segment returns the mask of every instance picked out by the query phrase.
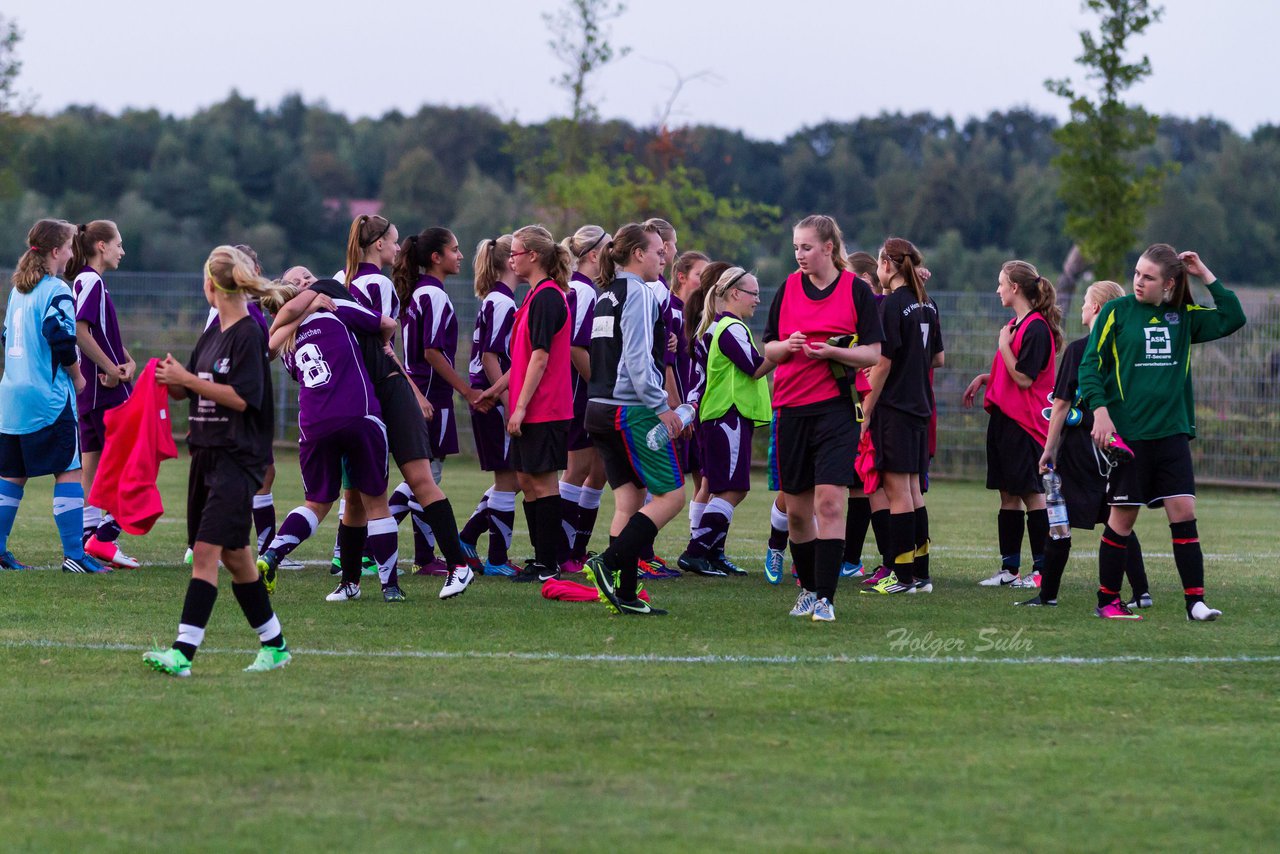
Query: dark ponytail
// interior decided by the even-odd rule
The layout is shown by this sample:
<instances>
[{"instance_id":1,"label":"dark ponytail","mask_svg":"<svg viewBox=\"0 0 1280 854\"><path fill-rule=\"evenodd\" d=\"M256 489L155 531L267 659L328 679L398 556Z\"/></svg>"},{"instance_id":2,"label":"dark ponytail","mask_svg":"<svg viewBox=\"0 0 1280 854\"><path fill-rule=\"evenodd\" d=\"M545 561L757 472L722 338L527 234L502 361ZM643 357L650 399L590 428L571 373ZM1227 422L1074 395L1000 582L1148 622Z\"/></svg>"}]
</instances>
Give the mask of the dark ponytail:
<instances>
[{"instance_id":1,"label":"dark ponytail","mask_svg":"<svg viewBox=\"0 0 1280 854\"><path fill-rule=\"evenodd\" d=\"M657 226L649 224L628 223L617 230L613 239L606 242L600 255L600 270L596 280L601 287L608 287L616 277L618 268L627 265L636 249L646 249L649 244L649 234L661 234Z\"/></svg>"},{"instance_id":2,"label":"dark ponytail","mask_svg":"<svg viewBox=\"0 0 1280 854\"><path fill-rule=\"evenodd\" d=\"M89 261L95 254L95 247L100 242L110 243L120 235L115 222L105 220L96 220L86 224L79 225L72 241L72 255L66 270L66 276L72 281L82 268L89 266Z\"/></svg>"},{"instance_id":3,"label":"dark ponytail","mask_svg":"<svg viewBox=\"0 0 1280 854\"><path fill-rule=\"evenodd\" d=\"M1148 247L1141 256L1159 267L1161 271L1161 288L1165 281L1172 279L1173 285L1166 303L1178 309L1195 304L1191 294L1186 264L1170 244L1158 243Z\"/></svg>"},{"instance_id":4,"label":"dark ponytail","mask_svg":"<svg viewBox=\"0 0 1280 854\"><path fill-rule=\"evenodd\" d=\"M413 234L408 236L402 241L400 251L393 265L391 278L401 305L408 306L418 279L418 272L423 265L420 259L418 248L420 241L419 235Z\"/></svg>"}]
</instances>

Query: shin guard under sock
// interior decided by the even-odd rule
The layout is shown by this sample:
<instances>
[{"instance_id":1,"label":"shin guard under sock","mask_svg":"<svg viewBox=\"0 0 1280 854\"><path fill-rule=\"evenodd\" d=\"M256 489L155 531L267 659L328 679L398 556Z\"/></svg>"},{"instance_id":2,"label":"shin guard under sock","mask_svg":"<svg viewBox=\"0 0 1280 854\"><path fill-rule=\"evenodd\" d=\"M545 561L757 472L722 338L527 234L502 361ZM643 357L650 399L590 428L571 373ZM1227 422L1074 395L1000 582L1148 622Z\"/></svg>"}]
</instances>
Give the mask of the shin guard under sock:
<instances>
[{"instance_id":1,"label":"shin guard under sock","mask_svg":"<svg viewBox=\"0 0 1280 854\"><path fill-rule=\"evenodd\" d=\"M1000 509L997 520L999 550L1001 555L1002 568L1015 574L1019 574L1021 563L1021 554L1024 526L1024 514L1022 510L1012 510Z\"/></svg>"}]
</instances>

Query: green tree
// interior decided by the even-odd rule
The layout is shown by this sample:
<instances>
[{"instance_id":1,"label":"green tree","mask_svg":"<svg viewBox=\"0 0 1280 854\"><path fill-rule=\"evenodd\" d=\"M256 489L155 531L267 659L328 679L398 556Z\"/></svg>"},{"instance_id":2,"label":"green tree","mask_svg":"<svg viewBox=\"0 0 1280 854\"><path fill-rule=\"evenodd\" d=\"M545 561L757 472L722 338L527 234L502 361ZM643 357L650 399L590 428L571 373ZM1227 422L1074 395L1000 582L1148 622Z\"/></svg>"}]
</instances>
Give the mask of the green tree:
<instances>
[{"instance_id":1,"label":"green tree","mask_svg":"<svg viewBox=\"0 0 1280 854\"><path fill-rule=\"evenodd\" d=\"M1158 120L1140 107L1124 103L1122 93L1151 74L1151 63L1145 55L1136 62L1126 62L1128 42L1160 19L1163 10L1144 0L1086 0L1083 7L1102 16L1099 34L1081 31L1082 54L1075 61L1086 68L1086 78L1097 82L1096 94L1080 93L1068 79L1045 81L1048 90L1068 100L1071 120L1053 135L1061 150L1052 160L1060 175L1059 192L1066 205L1066 231L1101 277L1118 278L1123 274L1126 254L1132 249L1149 207L1158 196L1167 168L1138 164L1133 154L1155 141ZM1074 279L1062 283L1066 298L1074 288Z\"/></svg>"},{"instance_id":2,"label":"green tree","mask_svg":"<svg viewBox=\"0 0 1280 854\"><path fill-rule=\"evenodd\" d=\"M587 130L600 119L598 109L590 97L589 89L591 78L601 69L616 59L624 58L630 51L629 46L616 47L610 40L612 22L626 12L625 4L613 0L567 0L565 6L555 13L544 13L543 19L552 36L548 43L557 60L564 66L564 72L551 80L568 94L570 106L569 117L551 123L555 144L547 151L562 167L572 170L583 164L583 149L588 147Z\"/></svg>"}]
</instances>

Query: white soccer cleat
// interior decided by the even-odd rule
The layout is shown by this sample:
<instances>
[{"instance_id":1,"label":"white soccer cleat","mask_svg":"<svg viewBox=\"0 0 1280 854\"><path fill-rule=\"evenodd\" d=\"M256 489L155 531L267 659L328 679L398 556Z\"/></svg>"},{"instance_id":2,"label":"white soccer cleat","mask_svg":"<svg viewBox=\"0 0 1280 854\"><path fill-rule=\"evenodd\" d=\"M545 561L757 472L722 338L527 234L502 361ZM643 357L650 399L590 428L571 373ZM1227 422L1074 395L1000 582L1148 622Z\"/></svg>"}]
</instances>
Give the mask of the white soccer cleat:
<instances>
[{"instance_id":1,"label":"white soccer cleat","mask_svg":"<svg viewBox=\"0 0 1280 854\"><path fill-rule=\"evenodd\" d=\"M1188 611L1188 621L1215 621L1223 614L1220 610L1212 608L1202 601L1199 601L1194 603Z\"/></svg>"},{"instance_id":2,"label":"white soccer cleat","mask_svg":"<svg viewBox=\"0 0 1280 854\"><path fill-rule=\"evenodd\" d=\"M1020 580L1020 575L1002 569L994 575L978 582L980 586L994 587L1015 586L1022 586L1014 584Z\"/></svg>"},{"instance_id":3,"label":"white soccer cleat","mask_svg":"<svg viewBox=\"0 0 1280 854\"><path fill-rule=\"evenodd\" d=\"M361 592L360 584L343 582L339 584L335 590L326 596L326 601L333 602L351 601L360 598Z\"/></svg>"},{"instance_id":4,"label":"white soccer cleat","mask_svg":"<svg viewBox=\"0 0 1280 854\"><path fill-rule=\"evenodd\" d=\"M452 598L463 593L475 577L473 570L465 564L451 568L439 595L440 600Z\"/></svg>"}]
</instances>

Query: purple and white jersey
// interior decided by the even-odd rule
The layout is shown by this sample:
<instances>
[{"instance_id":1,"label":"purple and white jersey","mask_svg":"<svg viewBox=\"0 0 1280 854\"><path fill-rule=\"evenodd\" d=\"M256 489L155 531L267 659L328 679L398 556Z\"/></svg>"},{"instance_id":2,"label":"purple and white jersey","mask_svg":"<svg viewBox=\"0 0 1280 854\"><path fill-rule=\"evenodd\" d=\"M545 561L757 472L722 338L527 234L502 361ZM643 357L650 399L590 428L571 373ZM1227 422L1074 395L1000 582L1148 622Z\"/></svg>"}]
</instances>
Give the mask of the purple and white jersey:
<instances>
[{"instance_id":1,"label":"purple and white jersey","mask_svg":"<svg viewBox=\"0 0 1280 854\"><path fill-rule=\"evenodd\" d=\"M355 275L348 284L348 288L359 303L376 314L394 319L399 319L401 307L394 285L390 279L381 273L380 269L372 264L359 263Z\"/></svg>"},{"instance_id":2,"label":"purple and white jersey","mask_svg":"<svg viewBox=\"0 0 1280 854\"><path fill-rule=\"evenodd\" d=\"M711 345L715 326L722 318L730 318L738 322L730 323L719 338L719 348L735 367L751 377L764 363L764 356L752 345L747 327L740 319L733 315L721 311L698 342L701 353L704 371Z\"/></svg>"},{"instance_id":3,"label":"purple and white jersey","mask_svg":"<svg viewBox=\"0 0 1280 854\"><path fill-rule=\"evenodd\" d=\"M497 355L500 372L505 373L510 367L510 338L517 308L512 290L504 283L499 280L481 302L474 327L469 368L469 380L472 388L484 390L492 386L483 368L482 357L486 352Z\"/></svg>"},{"instance_id":4,"label":"purple and white jersey","mask_svg":"<svg viewBox=\"0 0 1280 854\"><path fill-rule=\"evenodd\" d=\"M299 429L303 439L314 439L326 435L355 420L369 416L380 417L381 412L358 345L351 330L377 335L380 328L380 317L354 300L335 299L335 312L318 311L305 318L298 326L294 350L284 353L282 360L289 373L299 384Z\"/></svg>"},{"instance_id":5,"label":"purple and white jersey","mask_svg":"<svg viewBox=\"0 0 1280 854\"><path fill-rule=\"evenodd\" d=\"M115 308L101 276L92 267L84 266L76 276L72 286L76 309L76 322L88 322L93 340L114 364L125 364L126 357ZM127 400L131 392L131 385L123 382L112 388L104 387L98 379L99 367L81 353L79 361L79 368L85 380L85 389L77 394L77 409L82 414L97 409L111 408Z\"/></svg>"},{"instance_id":6,"label":"purple and white jersey","mask_svg":"<svg viewBox=\"0 0 1280 854\"><path fill-rule=\"evenodd\" d=\"M701 336L690 344L693 381L687 393L687 402L697 406L705 391L706 379L706 370L708 353Z\"/></svg>"},{"instance_id":7,"label":"purple and white jersey","mask_svg":"<svg viewBox=\"0 0 1280 854\"><path fill-rule=\"evenodd\" d=\"M440 280L428 274L419 280L401 318L406 370L421 392L437 409L452 406L454 389L444 378L438 375L425 358L425 350L432 349L440 350L451 367L455 364L458 339L458 321L451 301Z\"/></svg>"}]
</instances>

